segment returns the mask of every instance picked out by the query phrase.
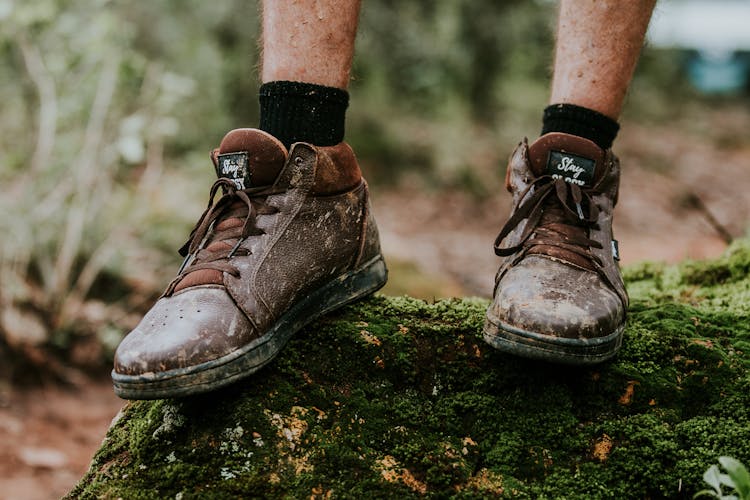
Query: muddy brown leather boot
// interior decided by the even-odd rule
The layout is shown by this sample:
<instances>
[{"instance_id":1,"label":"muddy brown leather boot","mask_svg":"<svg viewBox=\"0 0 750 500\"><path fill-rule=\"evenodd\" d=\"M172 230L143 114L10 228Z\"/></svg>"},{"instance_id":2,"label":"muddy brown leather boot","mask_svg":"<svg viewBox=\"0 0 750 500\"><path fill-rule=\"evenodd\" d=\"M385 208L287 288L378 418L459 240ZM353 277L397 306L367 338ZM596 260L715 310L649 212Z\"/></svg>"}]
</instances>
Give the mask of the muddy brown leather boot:
<instances>
[{"instance_id":1,"label":"muddy brown leather boot","mask_svg":"<svg viewBox=\"0 0 750 500\"><path fill-rule=\"evenodd\" d=\"M271 361L294 333L323 314L373 292L386 284L387 272L380 250L378 233L369 205L368 190L350 146L344 143L329 147L316 147L303 143L294 144L289 153L277 139L257 129L239 129L228 133L212 157L219 178L211 188L209 204L180 253L187 257L180 271L159 300L117 348L112 376L116 395L128 399L148 399L183 396L213 390L250 375Z\"/></svg>"},{"instance_id":2,"label":"muddy brown leather boot","mask_svg":"<svg viewBox=\"0 0 750 500\"><path fill-rule=\"evenodd\" d=\"M502 259L496 278L493 302L488 309L484 328L484 340L497 349L520 356L577 365L598 363L614 356L620 347L624 330L628 299L617 262L617 245L612 234L612 212L617 200L620 172L619 161L609 150L605 151L589 140L562 133L548 133L529 146L524 139L511 157L505 185L513 195L513 212L495 241L495 251Z\"/></svg>"}]
</instances>

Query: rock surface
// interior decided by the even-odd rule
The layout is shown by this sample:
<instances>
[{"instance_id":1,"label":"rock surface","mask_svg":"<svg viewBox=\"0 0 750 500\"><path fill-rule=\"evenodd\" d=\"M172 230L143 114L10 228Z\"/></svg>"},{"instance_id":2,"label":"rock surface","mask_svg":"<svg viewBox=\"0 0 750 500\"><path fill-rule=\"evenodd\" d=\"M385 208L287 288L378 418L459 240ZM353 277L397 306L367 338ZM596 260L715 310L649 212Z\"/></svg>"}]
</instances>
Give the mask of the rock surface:
<instances>
[{"instance_id":1,"label":"rock surface","mask_svg":"<svg viewBox=\"0 0 750 500\"><path fill-rule=\"evenodd\" d=\"M334 313L301 332L271 365L246 382L215 393L186 399L127 403L70 498L238 498L261 497L318 498L499 497L604 498L689 498L702 487L702 473L722 454L750 463L750 242L741 242L731 247L723 258L707 262L688 262L674 268L645 263L625 271L632 302L624 346L616 360L594 368L578 369L522 360L498 353L482 342L481 331L486 301L476 299L448 300L430 304L413 299L376 296Z\"/></svg>"}]
</instances>

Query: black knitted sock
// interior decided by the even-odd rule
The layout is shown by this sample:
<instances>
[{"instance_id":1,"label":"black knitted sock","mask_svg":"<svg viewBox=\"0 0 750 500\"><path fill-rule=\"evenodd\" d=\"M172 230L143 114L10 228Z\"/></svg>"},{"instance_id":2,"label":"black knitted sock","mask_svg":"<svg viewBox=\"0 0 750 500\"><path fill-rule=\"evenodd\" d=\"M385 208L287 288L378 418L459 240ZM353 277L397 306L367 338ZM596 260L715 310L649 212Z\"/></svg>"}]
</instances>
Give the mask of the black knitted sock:
<instances>
[{"instance_id":1,"label":"black knitted sock","mask_svg":"<svg viewBox=\"0 0 750 500\"><path fill-rule=\"evenodd\" d=\"M616 121L601 113L587 108L571 104L553 104L544 109L542 135L551 132L560 132L583 137L592 141L604 149L610 149L620 127Z\"/></svg>"},{"instance_id":2,"label":"black knitted sock","mask_svg":"<svg viewBox=\"0 0 750 500\"><path fill-rule=\"evenodd\" d=\"M349 95L345 90L302 82L276 81L263 84L259 89L260 112L260 123L259 128L278 138L288 149L294 142L306 142L319 146L328 146L340 143L344 136L345 113L348 105Z\"/></svg>"}]
</instances>

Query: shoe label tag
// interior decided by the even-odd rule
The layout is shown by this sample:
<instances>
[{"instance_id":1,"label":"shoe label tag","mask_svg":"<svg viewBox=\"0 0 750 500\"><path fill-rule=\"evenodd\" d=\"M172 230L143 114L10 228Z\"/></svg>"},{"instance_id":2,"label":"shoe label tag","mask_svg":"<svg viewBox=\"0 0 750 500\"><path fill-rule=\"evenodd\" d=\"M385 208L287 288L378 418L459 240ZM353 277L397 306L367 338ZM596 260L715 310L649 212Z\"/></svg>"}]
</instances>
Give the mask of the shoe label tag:
<instances>
[{"instance_id":1,"label":"shoe label tag","mask_svg":"<svg viewBox=\"0 0 750 500\"><path fill-rule=\"evenodd\" d=\"M611 239L612 252L613 258L618 261L620 260L620 256L619 249L618 241L613 239L612 241Z\"/></svg>"},{"instance_id":2,"label":"shoe label tag","mask_svg":"<svg viewBox=\"0 0 750 500\"><path fill-rule=\"evenodd\" d=\"M227 178L233 181L238 190L243 190L251 187L251 173L249 169L249 155L247 151L218 154L216 169L217 176Z\"/></svg>"},{"instance_id":3,"label":"shoe label tag","mask_svg":"<svg viewBox=\"0 0 750 500\"><path fill-rule=\"evenodd\" d=\"M565 182L582 186L589 186L593 185L596 164L595 160L565 152L552 150L549 154L546 168L547 174L552 176L554 179L563 178Z\"/></svg>"}]
</instances>

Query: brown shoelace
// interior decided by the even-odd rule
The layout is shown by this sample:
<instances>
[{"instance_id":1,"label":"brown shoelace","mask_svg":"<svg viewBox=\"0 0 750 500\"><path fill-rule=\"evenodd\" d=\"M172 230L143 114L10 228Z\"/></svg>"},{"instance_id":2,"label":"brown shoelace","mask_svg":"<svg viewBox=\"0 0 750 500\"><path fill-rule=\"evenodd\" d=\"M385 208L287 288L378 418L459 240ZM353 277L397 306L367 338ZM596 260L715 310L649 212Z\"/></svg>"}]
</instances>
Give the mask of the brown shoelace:
<instances>
[{"instance_id":1,"label":"brown shoelace","mask_svg":"<svg viewBox=\"0 0 750 500\"><path fill-rule=\"evenodd\" d=\"M601 244L588 237L588 229L598 229L596 222L600 211L591 198L596 193L590 188L582 188L578 185L566 182L561 178L556 179L546 174L534 180L521 195L518 206L497 237L494 244L495 252L498 256L510 256L522 249L521 257L536 247L545 246L556 247L579 256L591 263L592 270L603 266L601 260L590 252L590 247L602 248ZM501 246L503 241L524 219L528 219L517 245L505 248ZM535 253L547 253L541 248L537 248Z\"/></svg>"},{"instance_id":2,"label":"brown shoelace","mask_svg":"<svg viewBox=\"0 0 750 500\"><path fill-rule=\"evenodd\" d=\"M252 236L265 234L265 231L256 225L257 216L278 213L278 208L268 205L265 201L268 196L284 192L276 188L266 186L242 190L238 190L232 180L220 177L211 187L208 205L193 229L188 240L180 249L180 253L185 259L176 277L169 285L163 296L171 295L180 281L188 274L201 270L213 270L239 277L239 270L230 262L233 256L244 256L252 254L248 249L240 246L245 239ZM214 204L213 202L220 187L223 191L222 195ZM225 223L232 218L243 223Z\"/></svg>"}]
</instances>

